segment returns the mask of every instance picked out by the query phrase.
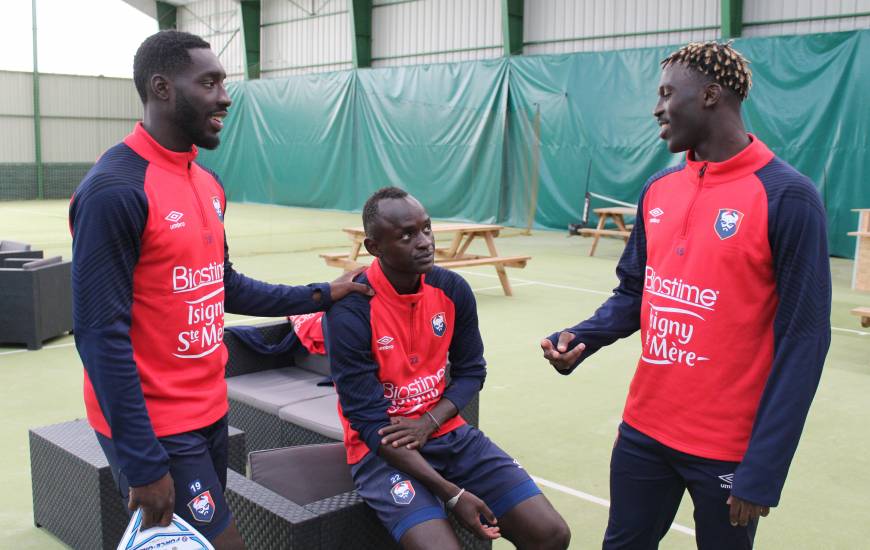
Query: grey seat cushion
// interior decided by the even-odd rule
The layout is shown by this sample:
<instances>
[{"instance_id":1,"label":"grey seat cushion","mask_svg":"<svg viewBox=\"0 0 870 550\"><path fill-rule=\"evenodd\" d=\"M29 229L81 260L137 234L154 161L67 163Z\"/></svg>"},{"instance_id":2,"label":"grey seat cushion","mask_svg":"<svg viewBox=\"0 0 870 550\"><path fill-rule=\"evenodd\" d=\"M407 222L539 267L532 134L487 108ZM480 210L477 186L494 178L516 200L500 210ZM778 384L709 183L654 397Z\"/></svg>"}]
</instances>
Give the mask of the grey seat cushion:
<instances>
[{"instance_id":1,"label":"grey seat cushion","mask_svg":"<svg viewBox=\"0 0 870 550\"><path fill-rule=\"evenodd\" d=\"M354 490L354 486L343 443L329 444L300 446L252 452L249 456L250 476L252 480L300 506Z\"/></svg>"},{"instance_id":2,"label":"grey seat cushion","mask_svg":"<svg viewBox=\"0 0 870 550\"><path fill-rule=\"evenodd\" d=\"M295 367L269 369L248 374L227 378L228 397L242 402L269 413L276 414L283 406L334 394L334 389L330 387L318 387L316 383L323 378L318 374Z\"/></svg>"},{"instance_id":3,"label":"grey seat cushion","mask_svg":"<svg viewBox=\"0 0 870 550\"><path fill-rule=\"evenodd\" d=\"M343 432L337 409L338 396L333 388L326 388L330 390L330 395L287 405L278 410L278 417L283 420L336 440L343 441Z\"/></svg>"}]
</instances>

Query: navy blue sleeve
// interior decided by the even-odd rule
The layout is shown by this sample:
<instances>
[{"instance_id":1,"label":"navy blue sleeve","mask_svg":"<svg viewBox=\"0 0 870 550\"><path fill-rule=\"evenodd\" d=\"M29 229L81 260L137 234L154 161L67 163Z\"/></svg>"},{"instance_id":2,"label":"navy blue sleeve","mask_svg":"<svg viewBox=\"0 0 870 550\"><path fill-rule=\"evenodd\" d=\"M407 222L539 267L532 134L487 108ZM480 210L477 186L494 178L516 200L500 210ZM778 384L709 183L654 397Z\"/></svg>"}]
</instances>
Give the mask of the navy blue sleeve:
<instances>
[{"instance_id":1,"label":"navy blue sleeve","mask_svg":"<svg viewBox=\"0 0 870 550\"><path fill-rule=\"evenodd\" d=\"M330 283L318 283L300 286L293 286L267 283L250 278L235 270L230 259L228 245L224 234L225 250L224 271L225 309L229 313L257 316L282 316L324 311L332 305ZM319 290L320 300L315 302L314 295Z\"/></svg>"},{"instance_id":2,"label":"navy blue sleeve","mask_svg":"<svg viewBox=\"0 0 870 550\"><path fill-rule=\"evenodd\" d=\"M825 212L817 191L810 181L779 159L775 159L757 174L762 181L768 194L768 233L772 252L778 302L774 323L774 354L772 367L760 402L747 451L735 474L732 493L743 500L766 506L776 507L812 401L820 379L831 336L831 276L827 245Z\"/></svg>"},{"instance_id":3,"label":"navy blue sleeve","mask_svg":"<svg viewBox=\"0 0 870 550\"><path fill-rule=\"evenodd\" d=\"M139 257L142 235L148 215L148 204L142 185L144 168L137 184L106 173L92 173L80 187L70 206L70 224L73 234L72 276L73 300L73 323L76 346L96 395L101 410L111 429L120 468L132 486L142 486L157 480L168 472L168 456L156 438L147 411L129 334L133 296L133 272Z\"/></svg>"},{"instance_id":4,"label":"navy blue sleeve","mask_svg":"<svg viewBox=\"0 0 870 550\"><path fill-rule=\"evenodd\" d=\"M377 431L390 424L388 413L389 402L384 396L384 388L378 377L379 367L372 354L371 345L372 338L368 298L354 294L345 298L335 305L324 317L327 353L330 360L330 367L342 410L345 416L372 452L378 453L381 438Z\"/></svg>"},{"instance_id":5,"label":"navy blue sleeve","mask_svg":"<svg viewBox=\"0 0 870 550\"><path fill-rule=\"evenodd\" d=\"M455 310L455 325L448 355L450 366L450 382L446 389L443 397L451 401L460 412L482 389L486 376L486 363L483 356L483 344L479 329L475 297L468 283L458 274L435 267L438 271L427 275L426 282L442 289L453 302Z\"/></svg>"},{"instance_id":6,"label":"navy blue sleeve","mask_svg":"<svg viewBox=\"0 0 870 550\"><path fill-rule=\"evenodd\" d=\"M593 316L572 327L563 329L575 335L574 340L568 345L570 350L580 343L585 343L586 347L576 364L568 371L556 371L567 376L582 362L601 348L629 335L640 329L640 314L644 284L644 276L646 264L646 240L643 211L643 203L646 192L655 181L672 172L682 169L683 164L660 171L651 177L644 186L639 198L635 222L628 241L617 266L616 272L619 283L611 296L596 311ZM559 332L549 335L550 340L555 347L558 342Z\"/></svg>"}]
</instances>

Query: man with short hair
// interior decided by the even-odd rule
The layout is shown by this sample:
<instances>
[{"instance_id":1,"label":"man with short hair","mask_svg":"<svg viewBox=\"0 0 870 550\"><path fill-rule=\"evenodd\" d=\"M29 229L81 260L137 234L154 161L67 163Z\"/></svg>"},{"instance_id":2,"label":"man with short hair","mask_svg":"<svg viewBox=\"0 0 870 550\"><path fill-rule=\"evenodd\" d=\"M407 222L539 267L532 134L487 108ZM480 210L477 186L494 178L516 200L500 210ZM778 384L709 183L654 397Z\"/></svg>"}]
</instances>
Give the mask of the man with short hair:
<instances>
[{"instance_id":1,"label":"man with short hair","mask_svg":"<svg viewBox=\"0 0 870 550\"><path fill-rule=\"evenodd\" d=\"M129 509L143 508L143 528L169 524L174 510L221 549L242 548L242 542L224 498L227 462L227 397L224 371L228 352L223 344L224 312L272 316L323 310L349 292L371 292L345 276L334 282L299 286L270 285L238 274L230 262L223 224L226 202L222 185L215 174L195 162L198 147L215 148L231 101L224 87L225 72L207 42L192 34L166 30L144 40L134 58L134 81L144 105L144 119L123 142L109 149L89 172L70 201L69 219L73 237L73 297L75 342L85 368L84 395L88 419L104 449L122 494L129 497Z\"/></svg>"},{"instance_id":2,"label":"man with short hair","mask_svg":"<svg viewBox=\"0 0 870 550\"><path fill-rule=\"evenodd\" d=\"M687 151L686 162L653 175L641 191L634 228L617 268L619 286L591 318L541 341L545 358L564 375L597 350L641 329L642 352L628 395L611 462L611 507L604 548L655 548L672 523L685 489L693 498L698 548L751 549L759 517L777 505L820 376L830 341L831 284L824 209L813 183L773 154L758 138L745 132L740 108L752 85L748 61L728 43L692 43L663 59L658 102L653 113L671 153Z\"/></svg>"},{"instance_id":3,"label":"man with short hair","mask_svg":"<svg viewBox=\"0 0 870 550\"><path fill-rule=\"evenodd\" d=\"M348 459L357 490L404 549L456 549L460 545L446 518L445 506L475 535L486 540L504 536L519 548L566 549L570 539L570 529L521 466L479 431L466 423L458 413L480 392L486 373L474 296L464 278L434 265L434 241L429 216L419 202L401 189L390 187L377 191L364 205L365 247L376 260L360 278L375 290L374 298L352 295L328 311L325 322L327 349L338 395Z\"/></svg>"}]
</instances>

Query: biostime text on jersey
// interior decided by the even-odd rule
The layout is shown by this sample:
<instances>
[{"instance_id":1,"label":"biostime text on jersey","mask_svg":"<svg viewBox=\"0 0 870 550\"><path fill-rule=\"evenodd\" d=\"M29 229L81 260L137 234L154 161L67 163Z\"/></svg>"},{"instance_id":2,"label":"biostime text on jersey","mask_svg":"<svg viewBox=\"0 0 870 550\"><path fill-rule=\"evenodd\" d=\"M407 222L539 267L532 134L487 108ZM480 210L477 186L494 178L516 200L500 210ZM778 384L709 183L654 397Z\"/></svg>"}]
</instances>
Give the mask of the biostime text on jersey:
<instances>
[{"instance_id":1,"label":"biostime text on jersey","mask_svg":"<svg viewBox=\"0 0 870 550\"><path fill-rule=\"evenodd\" d=\"M666 278L659 275L653 267L648 265L645 272L644 290L646 295L644 302L648 309L643 323L644 339L644 350L642 360L653 365L669 365L680 364L693 367L710 358L701 356L695 351L688 349L696 333L696 324L705 322L705 316L713 314L720 292L709 288L702 288L677 278Z\"/></svg>"},{"instance_id":2,"label":"biostime text on jersey","mask_svg":"<svg viewBox=\"0 0 870 550\"><path fill-rule=\"evenodd\" d=\"M191 268L184 266L174 266L172 270L172 283L173 293L196 293L204 295L186 301L184 328L179 331L175 356L181 358L199 358L210 354L219 348L223 340L224 320L224 288L223 283L224 269L223 264L213 262L201 268Z\"/></svg>"}]
</instances>

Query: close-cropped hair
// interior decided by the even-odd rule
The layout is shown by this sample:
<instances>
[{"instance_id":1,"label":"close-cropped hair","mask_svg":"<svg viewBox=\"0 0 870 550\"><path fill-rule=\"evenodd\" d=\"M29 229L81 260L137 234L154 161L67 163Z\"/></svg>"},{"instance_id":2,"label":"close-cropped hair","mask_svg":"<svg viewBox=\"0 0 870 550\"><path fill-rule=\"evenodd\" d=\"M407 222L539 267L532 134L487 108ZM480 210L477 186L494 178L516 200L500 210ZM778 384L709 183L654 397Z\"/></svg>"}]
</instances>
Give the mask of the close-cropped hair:
<instances>
[{"instance_id":1,"label":"close-cropped hair","mask_svg":"<svg viewBox=\"0 0 870 550\"><path fill-rule=\"evenodd\" d=\"M752 72L749 66L749 62L740 52L733 48L731 40L724 44L714 41L690 43L672 53L660 62L663 69L671 65L679 63L696 70L711 77L717 83L733 92L743 101L747 98L752 85Z\"/></svg>"},{"instance_id":2,"label":"close-cropped hair","mask_svg":"<svg viewBox=\"0 0 870 550\"><path fill-rule=\"evenodd\" d=\"M374 226L376 220L378 216L378 206L380 201L386 199L401 199L410 195L407 192L397 187L392 186L382 188L372 194L366 202L363 209L363 225L366 236L372 237L371 230Z\"/></svg>"},{"instance_id":3,"label":"close-cropped hair","mask_svg":"<svg viewBox=\"0 0 870 550\"><path fill-rule=\"evenodd\" d=\"M147 90L151 77L155 74L162 74L170 77L185 69L191 62L188 49L211 48L210 44L200 37L189 33L173 30L164 30L148 37L139 47L134 57L134 82L138 93L143 103L147 102Z\"/></svg>"}]
</instances>

